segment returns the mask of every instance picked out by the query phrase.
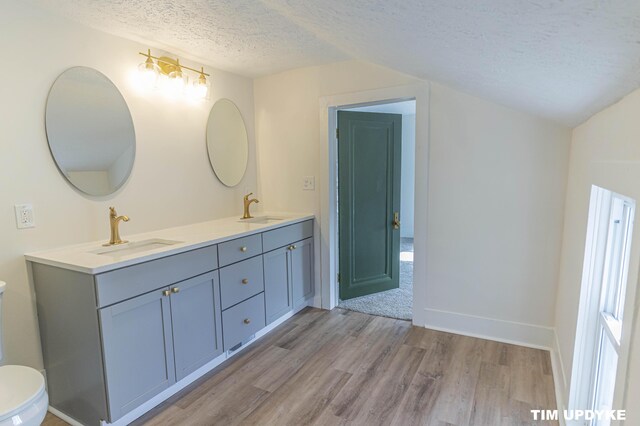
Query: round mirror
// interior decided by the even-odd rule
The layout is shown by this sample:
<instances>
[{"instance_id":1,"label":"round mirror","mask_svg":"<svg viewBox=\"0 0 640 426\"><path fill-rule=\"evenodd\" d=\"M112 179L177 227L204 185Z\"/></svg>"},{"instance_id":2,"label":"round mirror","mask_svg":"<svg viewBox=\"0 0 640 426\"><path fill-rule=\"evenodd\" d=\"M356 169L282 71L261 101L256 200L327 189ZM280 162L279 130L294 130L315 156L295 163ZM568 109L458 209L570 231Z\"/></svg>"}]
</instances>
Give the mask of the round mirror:
<instances>
[{"instance_id":1,"label":"round mirror","mask_svg":"<svg viewBox=\"0 0 640 426\"><path fill-rule=\"evenodd\" d=\"M244 122L239 110L233 102L227 99L220 99L213 106L208 119L206 139L209 158L212 167L219 180L225 185L231 187L237 185L245 174L248 158L248 139Z\"/></svg>"},{"instance_id":2,"label":"round mirror","mask_svg":"<svg viewBox=\"0 0 640 426\"><path fill-rule=\"evenodd\" d=\"M52 155L59 170L68 181L82 192L96 197L111 194L124 184L131 172L135 156L135 132L131 116L125 100L114 84L103 74L93 69L85 67L75 67L65 71L55 81L48 96L45 119L47 137Z\"/></svg>"}]
</instances>

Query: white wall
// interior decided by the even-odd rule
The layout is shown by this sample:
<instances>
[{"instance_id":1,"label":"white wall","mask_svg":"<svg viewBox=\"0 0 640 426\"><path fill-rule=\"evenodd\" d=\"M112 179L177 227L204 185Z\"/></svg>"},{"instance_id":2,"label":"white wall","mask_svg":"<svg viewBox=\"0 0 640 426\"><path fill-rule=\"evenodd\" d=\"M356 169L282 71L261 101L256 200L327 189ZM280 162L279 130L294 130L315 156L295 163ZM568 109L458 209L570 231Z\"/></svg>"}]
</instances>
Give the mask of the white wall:
<instances>
[{"instance_id":1,"label":"white wall","mask_svg":"<svg viewBox=\"0 0 640 426\"><path fill-rule=\"evenodd\" d=\"M557 295L556 320L559 347L566 380L565 386L570 384L578 309L587 227L590 189L593 184L630 197L640 202L640 111L640 91L636 91L619 102L594 116L573 131L566 205L560 275ZM616 391L619 396L626 394L626 402L621 405L627 408L628 424L640 424L640 413L631 405L640 400L640 318L637 311L634 319L629 311L640 302L637 291L635 298L632 293L627 293L627 299L622 341L624 346L630 345L627 380L619 380ZM638 285L640 262L640 227L637 223L638 212L633 233L628 279L630 291L634 292ZM570 394L565 387L565 396Z\"/></svg>"},{"instance_id":2,"label":"white wall","mask_svg":"<svg viewBox=\"0 0 640 426\"><path fill-rule=\"evenodd\" d=\"M212 74L212 100L193 105L172 102L158 95L141 95L131 84L130 74L143 59L138 53L148 47L65 21L18 2L4 3L0 17L0 50L15 63L5 70L0 85L3 100L0 104L0 266L0 280L7 281L3 313L6 355L3 363L19 363L41 368L42 364L33 292L29 285L23 253L76 243L109 238L107 206L115 205L120 213L130 215L131 221L120 227L123 235L202 221L241 213L243 191L256 189L256 172L252 81L202 65ZM48 91L56 77L67 68L78 65L93 67L108 76L121 91L130 108L137 136L137 153L132 175L124 186L113 196L89 198L72 189L58 171L49 153L44 125L44 111ZM209 111L214 101L223 96L237 103L246 123L250 142L249 166L244 180L234 189L225 188L216 178L208 162L205 140L205 130ZM37 227L29 230L16 230L13 204L33 202Z\"/></svg>"},{"instance_id":3,"label":"white wall","mask_svg":"<svg viewBox=\"0 0 640 426\"><path fill-rule=\"evenodd\" d=\"M511 327L516 340L523 333L544 334L548 340L552 335L551 331L518 327L516 323L552 327L554 323L555 295L559 261L570 137L569 129L544 120L461 93L437 84L432 84L429 189L429 249L427 266L428 292L425 304L429 311L428 320L435 325L452 321L469 322L465 317L449 316L450 312L497 320L508 323L475 321L476 325L491 327ZM484 330L467 330L481 335ZM551 340L537 344L549 345ZM527 334L520 338L526 342Z\"/></svg>"},{"instance_id":4,"label":"white wall","mask_svg":"<svg viewBox=\"0 0 640 426\"><path fill-rule=\"evenodd\" d=\"M570 135L570 130L553 123L469 96L437 84L432 83L429 180L429 209L415 220L428 218L427 265L428 274L426 298L418 303L430 313L430 326L450 327L464 332L463 325L478 322L465 315L474 315L506 322L551 327L553 323ZM419 83L417 79L383 68L355 61L295 70L256 79L254 89L260 185L269 209L304 210L320 213L319 192L302 191L302 176L319 175L320 131L318 124L318 99L326 96ZM441 311L452 312L458 316L454 319L441 317Z\"/></svg>"},{"instance_id":5,"label":"white wall","mask_svg":"<svg viewBox=\"0 0 640 426\"><path fill-rule=\"evenodd\" d=\"M319 119L318 114L319 98L326 95L408 84L418 80L384 68L354 61L329 64L318 67L303 68L256 79L254 85L256 124L256 137L259 141L258 149L259 177L260 190L266 202L265 206L267 210L286 210L319 212L319 191L302 191L302 177L310 175L319 176Z\"/></svg>"}]
</instances>

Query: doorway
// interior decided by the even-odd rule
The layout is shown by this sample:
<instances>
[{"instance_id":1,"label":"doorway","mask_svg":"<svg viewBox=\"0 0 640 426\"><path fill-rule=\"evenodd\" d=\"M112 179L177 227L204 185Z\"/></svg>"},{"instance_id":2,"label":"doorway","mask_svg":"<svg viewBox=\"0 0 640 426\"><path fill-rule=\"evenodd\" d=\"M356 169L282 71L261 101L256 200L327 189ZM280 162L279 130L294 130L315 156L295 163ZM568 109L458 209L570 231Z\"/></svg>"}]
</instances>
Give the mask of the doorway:
<instances>
[{"instance_id":1,"label":"doorway","mask_svg":"<svg viewBox=\"0 0 640 426\"><path fill-rule=\"evenodd\" d=\"M412 320L413 294L413 253L415 157L415 121L416 100L408 100L361 106L352 106L338 109L337 169L338 262L340 307L354 311L406 320Z\"/></svg>"}]
</instances>

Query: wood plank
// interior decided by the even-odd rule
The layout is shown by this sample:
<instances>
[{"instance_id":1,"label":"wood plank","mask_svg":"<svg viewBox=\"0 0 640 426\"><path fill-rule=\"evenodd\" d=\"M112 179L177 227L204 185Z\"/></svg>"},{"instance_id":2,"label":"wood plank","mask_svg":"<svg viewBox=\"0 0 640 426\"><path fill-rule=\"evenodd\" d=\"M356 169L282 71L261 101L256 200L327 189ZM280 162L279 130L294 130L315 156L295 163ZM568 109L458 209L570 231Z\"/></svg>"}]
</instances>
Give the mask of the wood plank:
<instances>
[{"instance_id":1,"label":"wood plank","mask_svg":"<svg viewBox=\"0 0 640 426\"><path fill-rule=\"evenodd\" d=\"M377 316L369 325L358 339L347 349L336 363L334 368L345 371L351 372L353 376L332 404L330 408L334 415L350 420L356 419L369 399L371 390L376 386L396 352L401 347L402 343L411 327L407 322Z\"/></svg>"},{"instance_id":2,"label":"wood plank","mask_svg":"<svg viewBox=\"0 0 640 426\"><path fill-rule=\"evenodd\" d=\"M48 426L68 426L68 423L49 412L48 411L43 422L43 425Z\"/></svg>"},{"instance_id":3,"label":"wood plank","mask_svg":"<svg viewBox=\"0 0 640 426\"><path fill-rule=\"evenodd\" d=\"M504 407L508 405L508 396L510 384L510 370L508 366L482 361L481 365L478 380L475 391L472 411L469 424L481 426L486 425L499 425L502 419L507 413L503 412Z\"/></svg>"},{"instance_id":4,"label":"wood plank","mask_svg":"<svg viewBox=\"0 0 640 426\"><path fill-rule=\"evenodd\" d=\"M413 327L411 331L412 337L405 340L405 344L410 343L426 349L425 354L405 396L401 402L392 424L397 425L423 425L433 423L435 411L434 406L441 393L444 375L447 370L455 348L456 336L449 333L440 333L430 330Z\"/></svg>"},{"instance_id":5,"label":"wood plank","mask_svg":"<svg viewBox=\"0 0 640 426\"><path fill-rule=\"evenodd\" d=\"M369 403L366 412L366 416L360 416L364 418L362 424L390 424L394 418L400 403L407 392L417 370L420 365L425 353L424 349L403 345L398 350L388 366L370 393Z\"/></svg>"},{"instance_id":6,"label":"wood plank","mask_svg":"<svg viewBox=\"0 0 640 426\"><path fill-rule=\"evenodd\" d=\"M353 346L348 350L343 353L336 363L335 368L352 373L356 373L360 372L368 374L375 374L375 371L384 367L392 354L402 343L406 337L406 333L412 328L407 321L396 320L383 317L375 317L366 327L358 338L353 342Z\"/></svg>"},{"instance_id":7,"label":"wood plank","mask_svg":"<svg viewBox=\"0 0 640 426\"><path fill-rule=\"evenodd\" d=\"M482 358L483 340L464 336L459 336L456 341L452 359L444 375L441 393L433 410L438 412L436 419L458 425L468 425L473 405L473 400Z\"/></svg>"},{"instance_id":8,"label":"wood plank","mask_svg":"<svg viewBox=\"0 0 640 426\"><path fill-rule=\"evenodd\" d=\"M314 374L299 374L288 384L278 389L248 416L244 419L243 423L260 425L269 424L279 425L290 424L294 425L314 423L351 377L350 373L343 372L329 368L323 371L319 371Z\"/></svg>"}]
</instances>

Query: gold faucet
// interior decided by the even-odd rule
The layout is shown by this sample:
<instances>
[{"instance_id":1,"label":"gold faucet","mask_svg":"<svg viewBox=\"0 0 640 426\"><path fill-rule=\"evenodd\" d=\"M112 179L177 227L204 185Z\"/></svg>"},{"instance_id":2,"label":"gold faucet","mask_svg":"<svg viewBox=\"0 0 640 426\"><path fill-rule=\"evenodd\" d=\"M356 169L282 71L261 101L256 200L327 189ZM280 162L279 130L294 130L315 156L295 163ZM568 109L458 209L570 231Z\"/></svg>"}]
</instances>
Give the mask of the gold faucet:
<instances>
[{"instance_id":1,"label":"gold faucet","mask_svg":"<svg viewBox=\"0 0 640 426\"><path fill-rule=\"evenodd\" d=\"M244 196L244 210L243 217L240 219L249 219L254 217L250 214L249 210L250 206L253 202L258 203L259 203L259 200L254 198L249 200L249 196L253 195L253 193L250 193Z\"/></svg>"},{"instance_id":2,"label":"gold faucet","mask_svg":"<svg viewBox=\"0 0 640 426\"><path fill-rule=\"evenodd\" d=\"M129 222L129 217L124 215L119 217L114 207L109 207L110 212L109 216L110 222L110 239L109 243L104 244L104 246L111 246L126 243L129 241L125 241L120 238L119 229L119 225L120 221Z\"/></svg>"}]
</instances>

